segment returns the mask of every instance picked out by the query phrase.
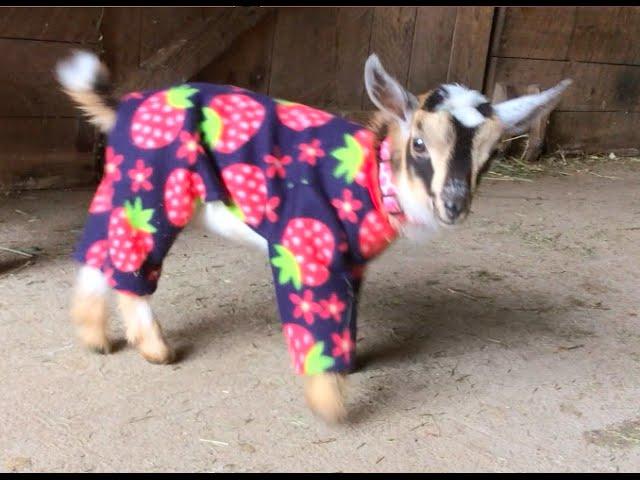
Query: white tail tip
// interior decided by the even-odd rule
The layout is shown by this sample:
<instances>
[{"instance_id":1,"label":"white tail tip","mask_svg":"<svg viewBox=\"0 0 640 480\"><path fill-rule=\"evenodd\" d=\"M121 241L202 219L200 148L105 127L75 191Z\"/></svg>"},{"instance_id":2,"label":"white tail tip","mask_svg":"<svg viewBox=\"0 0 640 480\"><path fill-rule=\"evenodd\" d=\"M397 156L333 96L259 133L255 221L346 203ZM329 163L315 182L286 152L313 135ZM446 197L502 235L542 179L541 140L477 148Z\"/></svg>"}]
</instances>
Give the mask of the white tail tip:
<instances>
[{"instance_id":1,"label":"white tail tip","mask_svg":"<svg viewBox=\"0 0 640 480\"><path fill-rule=\"evenodd\" d=\"M95 54L85 51L75 51L72 57L59 63L56 68L57 77L59 81L65 89L75 91L87 91L92 90L101 65L99 58Z\"/></svg>"}]
</instances>

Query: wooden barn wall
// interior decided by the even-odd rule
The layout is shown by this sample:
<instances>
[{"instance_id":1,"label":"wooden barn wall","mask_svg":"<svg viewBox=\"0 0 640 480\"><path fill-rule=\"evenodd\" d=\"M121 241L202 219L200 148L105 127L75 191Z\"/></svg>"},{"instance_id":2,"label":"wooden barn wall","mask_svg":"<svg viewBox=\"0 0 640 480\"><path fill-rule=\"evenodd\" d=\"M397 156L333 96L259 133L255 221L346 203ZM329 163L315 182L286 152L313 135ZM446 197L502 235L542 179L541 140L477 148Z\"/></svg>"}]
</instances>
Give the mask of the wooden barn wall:
<instances>
[{"instance_id":1,"label":"wooden barn wall","mask_svg":"<svg viewBox=\"0 0 640 480\"><path fill-rule=\"evenodd\" d=\"M547 88L564 78L572 78L575 82L567 92L558 107L551 116L547 139L548 150L558 149L593 152L628 150L640 148L640 42L640 7L500 7L497 13L485 91L492 92L495 82L517 85L539 84L541 88Z\"/></svg>"},{"instance_id":2,"label":"wooden barn wall","mask_svg":"<svg viewBox=\"0 0 640 480\"><path fill-rule=\"evenodd\" d=\"M466 82L479 89L483 88L494 7L329 7L319 8L291 7L280 9L237 40L231 48L197 75L198 80L234 84L272 95L340 112L352 112L356 118L360 112L374 108L364 90L363 69L366 58L374 52L379 55L386 69L413 92L424 92L446 80Z\"/></svg>"},{"instance_id":3,"label":"wooden barn wall","mask_svg":"<svg viewBox=\"0 0 640 480\"><path fill-rule=\"evenodd\" d=\"M498 7L289 7L277 9L236 39L229 48L192 79L228 83L361 118L372 108L363 87L363 65L370 52L378 53L389 72L413 92L423 92L444 81L457 81L491 93L496 82L546 87L569 75L577 81L551 118L548 147L600 151L637 147L637 133L640 123L640 47L638 42L640 7ZM78 46L100 52L120 83L172 40L191 21L221 14L216 7L77 7L71 8L49 7L27 8L1 7L0 12L0 189L41 188L91 184L99 174L93 153L95 134L56 86L52 70L56 61Z\"/></svg>"},{"instance_id":4,"label":"wooden barn wall","mask_svg":"<svg viewBox=\"0 0 640 480\"><path fill-rule=\"evenodd\" d=\"M419 93L446 79L463 81L482 89L494 7L460 8L451 7L317 8L279 8L233 42L230 48L193 79L235 84L273 95L338 111L359 113L372 107L363 89L363 63L371 52L377 52L389 71L405 85ZM192 20L218 14L221 9L213 7L192 7L22 8L0 7L0 161L0 189L41 188L86 184L95 181L98 172L93 153L94 130L79 119L74 108L56 85L52 72L55 62L75 47L82 46L100 52L112 71L115 82L122 82L155 53L170 43L173 35Z\"/></svg>"},{"instance_id":5,"label":"wooden barn wall","mask_svg":"<svg viewBox=\"0 0 640 480\"><path fill-rule=\"evenodd\" d=\"M82 8L64 9L45 7L24 8L2 7L0 11L0 191L11 188L36 188L85 184L94 178L93 130L77 118L76 112L55 83L52 71L57 60L71 49L80 46L94 50L98 49L102 8Z\"/></svg>"}]
</instances>

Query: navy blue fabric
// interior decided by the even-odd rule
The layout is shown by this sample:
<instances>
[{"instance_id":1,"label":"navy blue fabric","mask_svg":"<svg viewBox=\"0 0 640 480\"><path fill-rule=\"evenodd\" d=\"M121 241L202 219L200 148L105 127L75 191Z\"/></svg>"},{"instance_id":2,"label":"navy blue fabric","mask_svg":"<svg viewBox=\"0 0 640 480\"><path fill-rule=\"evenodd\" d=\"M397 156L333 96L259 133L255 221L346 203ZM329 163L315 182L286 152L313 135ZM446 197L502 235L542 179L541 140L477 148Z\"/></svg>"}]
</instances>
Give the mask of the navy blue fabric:
<instances>
[{"instance_id":1,"label":"navy blue fabric","mask_svg":"<svg viewBox=\"0 0 640 480\"><path fill-rule=\"evenodd\" d=\"M344 371L352 368L356 333L356 303L363 265L375 255L361 248L361 231L366 215L374 211L380 220L385 218L375 197L376 178L370 178L375 169L369 164L375 157L373 134L360 125L334 116L323 124L296 131L282 122L276 110L278 105L273 98L234 87L199 83L188 83L195 91L189 98L191 106L184 109L184 119L181 130L192 136L199 135L200 150L192 163L178 154L186 143L179 136L162 148L140 148L133 140L132 124L136 118L136 112L145 101L163 90L143 92L124 97L118 107L117 121L108 139L107 171L98 192L102 192L106 206L94 208L96 197L74 256L77 261L99 268L107 275L112 286L118 290L137 295L152 294L156 289L162 263L182 226L175 226L168 218L165 190L168 179L177 168L199 176L206 191L204 201L220 200L230 205L238 202L234 195L234 185L224 178L223 171L228 167L241 164L256 167L263 173L267 192L264 198L277 206L261 210L260 221L249 226L268 241L278 305L283 324L296 324L312 335L313 358L301 363L302 359L310 356L308 345L299 338L300 328L295 329L297 338L287 338L297 373L317 373L321 371ZM332 257L326 266L329 277L320 285L296 285L292 282L281 283L281 271L273 262L291 220L298 218L313 219L327 227L333 237ZM264 116L258 129L244 145L230 153L222 152L206 142L201 131L204 115L203 110L219 95L240 95L254 100L264 107ZM148 223L157 231L147 234L152 238L153 246L140 266L133 271L121 271L114 262L118 250L113 239L124 240L109 229L110 218L127 202L131 206L139 202L143 210L153 210ZM340 162L332 153L346 146L345 134L367 139L363 144L374 153L364 161L358 180L335 174ZM313 315L294 315L300 299L310 290L313 297ZM136 170L139 161L153 172L134 190L135 184L129 172ZM324 154L311 162L302 160L301 145L317 145ZM357 207L355 217L335 207L346 199ZM337 319L327 311L329 298L334 298L333 305L345 304ZM269 159L291 157L278 173ZM233 126L227 117L223 127L228 132ZM308 241L316 240L315 232Z\"/></svg>"}]
</instances>

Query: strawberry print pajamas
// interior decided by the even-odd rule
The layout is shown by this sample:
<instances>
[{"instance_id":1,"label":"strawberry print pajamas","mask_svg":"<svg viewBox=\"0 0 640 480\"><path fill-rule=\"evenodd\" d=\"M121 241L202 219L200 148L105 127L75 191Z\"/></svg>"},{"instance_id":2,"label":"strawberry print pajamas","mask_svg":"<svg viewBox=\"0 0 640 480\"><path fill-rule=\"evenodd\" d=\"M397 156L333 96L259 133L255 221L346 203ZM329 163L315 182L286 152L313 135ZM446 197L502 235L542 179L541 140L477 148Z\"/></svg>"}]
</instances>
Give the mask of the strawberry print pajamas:
<instances>
[{"instance_id":1,"label":"strawberry print pajamas","mask_svg":"<svg viewBox=\"0 0 640 480\"><path fill-rule=\"evenodd\" d=\"M269 255L284 333L296 373L305 374L351 370L354 359L358 292L365 263L380 253L396 236L380 193L378 166L380 150L372 132L359 125L307 106L276 99L234 87L199 83L191 83L164 90L129 94L120 100L116 124L109 135L105 156L104 175L89 208L88 221L74 256L78 261L101 270L115 290L140 296L155 292L163 261L178 233L190 221L198 202L223 201L233 213L269 242Z\"/></svg>"}]
</instances>

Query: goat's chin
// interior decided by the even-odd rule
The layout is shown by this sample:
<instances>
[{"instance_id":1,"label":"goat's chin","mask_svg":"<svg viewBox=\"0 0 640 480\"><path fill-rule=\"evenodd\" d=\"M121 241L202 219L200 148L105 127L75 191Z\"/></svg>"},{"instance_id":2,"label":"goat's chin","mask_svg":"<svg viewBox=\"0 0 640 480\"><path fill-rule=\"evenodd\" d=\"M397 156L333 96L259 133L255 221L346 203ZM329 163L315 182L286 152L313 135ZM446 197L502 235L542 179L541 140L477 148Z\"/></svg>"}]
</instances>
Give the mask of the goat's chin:
<instances>
[{"instance_id":1,"label":"goat's chin","mask_svg":"<svg viewBox=\"0 0 640 480\"><path fill-rule=\"evenodd\" d=\"M417 243L425 243L431 240L437 232L437 226L432 226L424 224L411 223L407 223L403 225L402 232L402 236L410 241Z\"/></svg>"},{"instance_id":2,"label":"goat's chin","mask_svg":"<svg viewBox=\"0 0 640 480\"><path fill-rule=\"evenodd\" d=\"M426 210L419 213L421 215L407 215L407 220L402 227L402 235L407 239L418 242L423 242L429 240L440 229L440 223L432 211Z\"/></svg>"}]
</instances>

